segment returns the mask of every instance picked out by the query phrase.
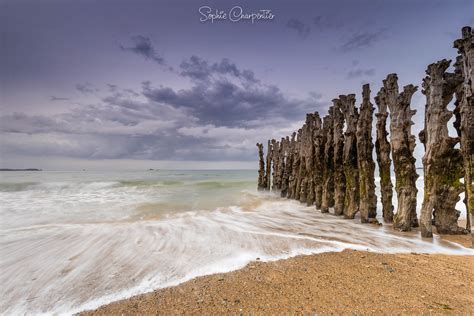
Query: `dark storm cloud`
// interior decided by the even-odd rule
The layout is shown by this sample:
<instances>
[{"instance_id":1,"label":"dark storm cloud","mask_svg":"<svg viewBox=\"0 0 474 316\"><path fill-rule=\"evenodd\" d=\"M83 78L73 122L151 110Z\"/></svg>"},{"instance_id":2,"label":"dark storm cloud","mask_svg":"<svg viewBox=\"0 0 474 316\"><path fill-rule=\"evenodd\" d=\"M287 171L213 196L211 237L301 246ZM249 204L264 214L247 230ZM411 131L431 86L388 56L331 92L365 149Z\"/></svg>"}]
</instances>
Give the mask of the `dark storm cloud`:
<instances>
[{"instance_id":1,"label":"dark storm cloud","mask_svg":"<svg viewBox=\"0 0 474 316\"><path fill-rule=\"evenodd\" d=\"M375 75L375 69L373 68L369 68L371 69L358 69L350 70L347 75L347 78L350 79L358 78L364 76L371 76Z\"/></svg>"},{"instance_id":2,"label":"dark storm cloud","mask_svg":"<svg viewBox=\"0 0 474 316\"><path fill-rule=\"evenodd\" d=\"M57 155L78 158L98 159L121 158L147 159L198 160L253 160L253 151L249 151L262 137L273 138L290 133L300 125L299 121L307 111L315 111L321 104L322 94L313 91L307 99L290 98L275 85L262 83L251 71L239 68L236 64L227 59L216 62L209 62L196 55L183 62L180 68L182 77L191 79L191 88L178 90L164 86L155 86L150 82L144 82L140 92L110 84L105 95L95 104L77 107L64 113L53 115L30 115L22 113L13 113L0 117L0 130L5 136L4 151L28 155Z\"/></svg>"},{"instance_id":3,"label":"dark storm cloud","mask_svg":"<svg viewBox=\"0 0 474 316\"><path fill-rule=\"evenodd\" d=\"M286 26L291 29L297 32L298 35L302 38L307 38L311 31L311 27L299 19L293 18L287 22Z\"/></svg>"},{"instance_id":4,"label":"dark storm cloud","mask_svg":"<svg viewBox=\"0 0 474 316\"><path fill-rule=\"evenodd\" d=\"M346 39L340 46L340 50L343 52L348 52L363 48L370 47L375 43L383 39L386 32L382 29L377 31L362 31L352 34L350 38Z\"/></svg>"},{"instance_id":5,"label":"dark storm cloud","mask_svg":"<svg viewBox=\"0 0 474 316\"><path fill-rule=\"evenodd\" d=\"M150 82L143 82L143 95L153 102L164 103L179 109L186 109L190 111L204 123L231 126L236 126L247 120L257 117L265 117L280 116L296 118L309 111L313 111L318 104L313 101L290 99L275 85L263 83L257 79L252 71L238 68L236 64L224 59L216 63L210 63L197 56L193 56L180 65L182 76L191 78L194 84L191 88L177 90L163 86L154 87Z\"/></svg>"},{"instance_id":6,"label":"dark storm cloud","mask_svg":"<svg viewBox=\"0 0 474 316\"><path fill-rule=\"evenodd\" d=\"M146 59L151 60L161 65L165 65L165 60L155 49L151 42L150 38L146 37L142 35L136 35L131 38L132 46L126 46L120 45L120 48L124 51L129 51L139 55Z\"/></svg>"},{"instance_id":7,"label":"dark storm cloud","mask_svg":"<svg viewBox=\"0 0 474 316\"><path fill-rule=\"evenodd\" d=\"M98 89L91 84L89 83L79 83L81 84L76 84L75 88L80 92L86 94L94 93L99 91L99 89Z\"/></svg>"},{"instance_id":8,"label":"dark storm cloud","mask_svg":"<svg viewBox=\"0 0 474 316\"><path fill-rule=\"evenodd\" d=\"M62 97L51 96L50 95L49 100L54 102L55 101L66 101L70 100L70 98Z\"/></svg>"},{"instance_id":9,"label":"dark storm cloud","mask_svg":"<svg viewBox=\"0 0 474 316\"><path fill-rule=\"evenodd\" d=\"M219 62L213 63L211 64L205 60L197 56L193 55L189 59L182 62L180 66L181 72L180 71L181 76L190 78L194 80L201 81L207 81L214 75L230 75L234 77L243 79L250 82L258 82L253 72L249 70L241 70L237 68L236 64L231 62L226 58L223 59Z\"/></svg>"},{"instance_id":10,"label":"dark storm cloud","mask_svg":"<svg viewBox=\"0 0 474 316\"><path fill-rule=\"evenodd\" d=\"M204 122L217 124L230 125L239 125L243 121L259 116L272 116L287 115L293 117L297 117L310 108L309 104L288 99L276 86L259 86L248 89L228 81L223 80L215 82L209 85L198 85L189 89L175 90L168 87L154 87L146 83L143 86L145 96L152 101L168 104L176 108L186 108L190 110L200 119Z\"/></svg>"}]
</instances>

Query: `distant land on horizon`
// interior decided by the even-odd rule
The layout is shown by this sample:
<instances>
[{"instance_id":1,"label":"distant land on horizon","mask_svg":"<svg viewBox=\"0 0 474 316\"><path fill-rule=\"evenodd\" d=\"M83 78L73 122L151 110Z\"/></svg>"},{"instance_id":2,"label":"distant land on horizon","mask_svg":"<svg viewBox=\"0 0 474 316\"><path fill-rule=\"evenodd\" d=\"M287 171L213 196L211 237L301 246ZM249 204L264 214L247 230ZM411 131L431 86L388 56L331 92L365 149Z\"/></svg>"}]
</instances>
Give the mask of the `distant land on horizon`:
<instances>
[{"instance_id":1,"label":"distant land on horizon","mask_svg":"<svg viewBox=\"0 0 474 316\"><path fill-rule=\"evenodd\" d=\"M44 171L41 169L34 168L18 169L12 169L4 168L0 168L0 171Z\"/></svg>"}]
</instances>

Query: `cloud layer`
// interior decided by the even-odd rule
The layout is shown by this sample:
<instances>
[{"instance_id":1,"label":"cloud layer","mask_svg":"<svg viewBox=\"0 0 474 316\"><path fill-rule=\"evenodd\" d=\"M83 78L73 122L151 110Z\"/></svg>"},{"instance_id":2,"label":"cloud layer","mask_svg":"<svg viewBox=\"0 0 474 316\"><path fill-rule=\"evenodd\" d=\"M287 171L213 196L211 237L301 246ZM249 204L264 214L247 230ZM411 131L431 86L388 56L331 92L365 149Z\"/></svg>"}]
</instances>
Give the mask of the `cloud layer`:
<instances>
[{"instance_id":1,"label":"cloud layer","mask_svg":"<svg viewBox=\"0 0 474 316\"><path fill-rule=\"evenodd\" d=\"M157 52L152 44L151 40L147 37L142 35L136 35L131 38L132 46L127 46L121 45L120 48L124 51L128 51L134 53L143 57L143 58L151 60L161 65L165 62L163 57Z\"/></svg>"},{"instance_id":2,"label":"cloud layer","mask_svg":"<svg viewBox=\"0 0 474 316\"><path fill-rule=\"evenodd\" d=\"M76 89L84 94L95 94L98 98L97 103L78 106L63 113L49 116L12 113L0 117L0 127L4 137L3 152L27 155L46 155L93 159L141 159L210 161L215 160L254 160L255 143L263 139L285 135L297 128L306 112L315 111L321 106L321 95L315 92L302 99L290 98L274 84L262 83L252 71L240 68L227 58L212 63L196 55L183 60L175 74L191 83L188 89L176 89L146 81L141 84L141 92L111 84L101 90L88 83L77 84ZM151 43L141 38L133 48L125 48L163 64L165 60L157 57Z\"/></svg>"}]
</instances>

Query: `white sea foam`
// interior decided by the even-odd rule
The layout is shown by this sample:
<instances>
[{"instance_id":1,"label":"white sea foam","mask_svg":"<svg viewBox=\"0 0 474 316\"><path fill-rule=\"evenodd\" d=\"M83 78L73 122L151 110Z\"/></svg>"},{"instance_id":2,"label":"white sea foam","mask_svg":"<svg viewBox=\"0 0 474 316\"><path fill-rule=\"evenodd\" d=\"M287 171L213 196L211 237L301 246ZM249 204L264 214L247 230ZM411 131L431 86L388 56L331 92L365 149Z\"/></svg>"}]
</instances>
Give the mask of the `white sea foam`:
<instances>
[{"instance_id":1,"label":"white sea foam","mask_svg":"<svg viewBox=\"0 0 474 316\"><path fill-rule=\"evenodd\" d=\"M272 194L257 193L254 189L254 173L180 173L178 182L176 174L146 173L120 175L116 174L73 174L49 175L48 180L31 176L30 185L20 185L12 179L2 179L8 188L0 191L2 222L0 233L1 250L0 275L0 313L5 314L68 314L97 307L106 303L159 288L175 285L198 276L238 269L258 257L265 261L281 259L298 255L352 249L386 252L414 252L474 255L474 251L435 237L432 241L422 240L417 233L397 233L387 226L377 227L359 224L358 220L346 220L317 211L298 202L282 199ZM8 185L17 189L11 190Z\"/></svg>"}]
</instances>

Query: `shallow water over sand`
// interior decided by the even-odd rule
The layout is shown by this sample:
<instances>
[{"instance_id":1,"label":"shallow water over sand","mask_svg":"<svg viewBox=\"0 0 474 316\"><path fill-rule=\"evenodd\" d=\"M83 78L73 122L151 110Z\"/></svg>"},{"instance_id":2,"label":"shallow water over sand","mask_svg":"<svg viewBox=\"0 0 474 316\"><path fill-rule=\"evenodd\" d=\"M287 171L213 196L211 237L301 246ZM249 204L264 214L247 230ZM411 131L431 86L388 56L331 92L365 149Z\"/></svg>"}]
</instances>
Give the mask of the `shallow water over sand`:
<instances>
[{"instance_id":1,"label":"shallow water over sand","mask_svg":"<svg viewBox=\"0 0 474 316\"><path fill-rule=\"evenodd\" d=\"M258 257L264 260L273 260L303 254L342 250L347 248L385 252L417 252L459 254L474 254L472 250L436 238L432 241L422 240L417 233L396 233L388 226L361 225L357 220L345 220L269 193L258 193L255 189L256 171L149 171L145 172L106 173L76 172L1 173L0 186L1 219L0 228L1 247L0 278L0 312L4 314L71 313L92 308L111 301L163 287L180 283L196 276L237 269Z\"/></svg>"}]
</instances>

